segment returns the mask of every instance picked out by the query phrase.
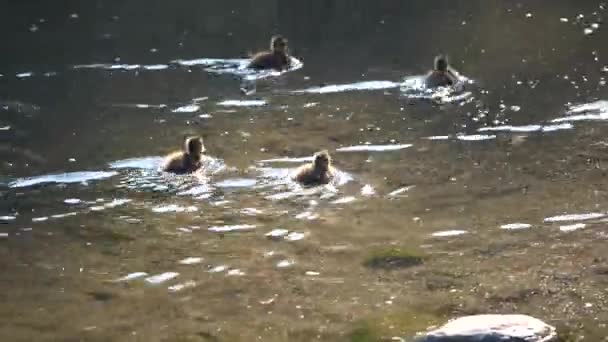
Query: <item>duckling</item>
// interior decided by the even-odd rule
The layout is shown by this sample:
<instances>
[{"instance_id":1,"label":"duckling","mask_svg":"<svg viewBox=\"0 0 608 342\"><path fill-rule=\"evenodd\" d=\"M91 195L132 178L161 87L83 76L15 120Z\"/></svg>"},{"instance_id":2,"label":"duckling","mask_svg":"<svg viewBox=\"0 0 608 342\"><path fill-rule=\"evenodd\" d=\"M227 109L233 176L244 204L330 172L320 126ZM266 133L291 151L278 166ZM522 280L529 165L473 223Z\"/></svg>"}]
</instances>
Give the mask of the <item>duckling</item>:
<instances>
[{"instance_id":1,"label":"duckling","mask_svg":"<svg viewBox=\"0 0 608 342\"><path fill-rule=\"evenodd\" d=\"M335 177L335 170L331 164L331 157L328 152L325 150L314 154L314 160L310 163L299 167L293 177L298 182L304 185L315 185L328 184Z\"/></svg>"},{"instance_id":2,"label":"duckling","mask_svg":"<svg viewBox=\"0 0 608 342\"><path fill-rule=\"evenodd\" d=\"M430 71L425 80L426 87L429 88L442 87L454 85L458 81L458 77L454 73L449 65L447 57L441 55L437 55L434 60L434 67L432 71Z\"/></svg>"},{"instance_id":3,"label":"duckling","mask_svg":"<svg viewBox=\"0 0 608 342\"><path fill-rule=\"evenodd\" d=\"M201 167L201 161L204 156L205 149L202 137L198 136L193 136L185 139L183 149L182 151L176 151L166 156L161 169L166 172L170 172L178 174L191 173L197 170Z\"/></svg>"},{"instance_id":4,"label":"duckling","mask_svg":"<svg viewBox=\"0 0 608 342\"><path fill-rule=\"evenodd\" d=\"M258 70L267 69L274 69L280 71L287 69L290 65L290 58L288 54L287 39L280 35L271 36L270 46L270 50L258 53L253 56L248 66L250 68Z\"/></svg>"}]
</instances>

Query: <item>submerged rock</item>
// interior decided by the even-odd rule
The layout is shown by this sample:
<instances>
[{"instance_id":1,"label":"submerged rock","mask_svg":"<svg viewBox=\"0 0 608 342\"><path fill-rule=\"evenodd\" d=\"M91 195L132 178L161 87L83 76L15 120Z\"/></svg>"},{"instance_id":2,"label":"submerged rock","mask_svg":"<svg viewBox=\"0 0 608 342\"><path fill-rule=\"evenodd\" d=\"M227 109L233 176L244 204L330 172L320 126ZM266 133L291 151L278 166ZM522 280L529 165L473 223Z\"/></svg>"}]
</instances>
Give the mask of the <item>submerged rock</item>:
<instances>
[{"instance_id":1,"label":"submerged rock","mask_svg":"<svg viewBox=\"0 0 608 342\"><path fill-rule=\"evenodd\" d=\"M526 315L477 315L462 317L451 321L439 328L427 333L418 342L548 342L557 341L556 329L540 320Z\"/></svg>"}]
</instances>

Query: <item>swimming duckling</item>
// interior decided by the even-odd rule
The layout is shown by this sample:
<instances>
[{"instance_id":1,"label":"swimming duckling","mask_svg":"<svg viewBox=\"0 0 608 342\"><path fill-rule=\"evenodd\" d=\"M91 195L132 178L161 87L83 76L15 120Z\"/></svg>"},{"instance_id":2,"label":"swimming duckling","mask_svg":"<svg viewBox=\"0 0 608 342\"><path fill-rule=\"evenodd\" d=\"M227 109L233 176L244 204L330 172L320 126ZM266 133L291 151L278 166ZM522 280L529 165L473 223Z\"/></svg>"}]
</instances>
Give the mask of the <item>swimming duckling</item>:
<instances>
[{"instance_id":1,"label":"swimming duckling","mask_svg":"<svg viewBox=\"0 0 608 342\"><path fill-rule=\"evenodd\" d=\"M432 71L426 76L425 83L427 88L443 87L448 86L454 85L458 80L458 78L453 71L449 65L447 57L441 55L437 55L434 60L434 67Z\"/></svg>"},{"instance_id":2,"label":"swimming duckling","mask_svg":"<svg viewBox=\"0 0 608 342\"><path fill-rule=\"evenodd\" d=\"M335 175L335 170L331 164L331 158L328 152L326 150L315 153L313 162L299 167L293 177L296 181L304 185L314 185L329 184Z\"/></svg>"},{"instance_id":3,"label":"swimming duckling","mask_svg":"<svg viewBox=\"0 0 608 342\"><path fill-rule=\"evenodd\" d=\"M195 171L201 167L201 161L204 156L205 149L202 137L198 136L193 136L185 139L184 143L183 150L174 152L166 156L161 169L166 172L170 172L178 174L191 173Z\"/></svg>"},{"instance_id":4,"label":"swimming duckling","mask_svg":"<svg viewBox=\"0 0 608 342\"><path fill-rule=\"evenodd\" d=\"M266 69L274 69L280 71L284 70L290 66L290 58L287 52L287 39L279 35L276 35L271 38L269 51L260 52L254 55L249 63L248 68L259 70Z\"/></svg>"}]
</instances>

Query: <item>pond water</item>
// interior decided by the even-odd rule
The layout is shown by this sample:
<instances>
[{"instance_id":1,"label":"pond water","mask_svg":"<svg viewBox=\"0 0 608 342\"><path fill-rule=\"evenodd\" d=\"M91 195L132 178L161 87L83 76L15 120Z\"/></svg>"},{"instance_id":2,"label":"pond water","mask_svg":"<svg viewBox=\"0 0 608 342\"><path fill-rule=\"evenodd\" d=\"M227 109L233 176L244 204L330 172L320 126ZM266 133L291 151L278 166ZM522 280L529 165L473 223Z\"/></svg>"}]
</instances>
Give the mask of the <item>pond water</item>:
<instances>
[{"instance_id":1,"label":"pond water","mask_svg":"<svg viewBox=\"0 0 608 342\"><path fill-rule=\"evenodd\" d=\"M606 4L596 1L355 1L259 2L236 0L213 4L194 0L171 2L132 0L120 1L11 2L0 14L0 36L5 45L0 58L0 298L0 341L374 341L412 335L451 318L474 313L526 313L557 326L571 340L601 341L608 333L607 186L608 120ZM173 176L157 172L162 156L180 146L184 136L202 134L209 156L206 174ZM295 70L255 74L243 67L248 52L265 48L275 32L288 36ZM328 149L340 174L334 185L305 189L289 181L290 172L321 149ZM445 53L463 77L462 89L427 92L418 87L437 53Z\"/></svg>"}]
</instances>

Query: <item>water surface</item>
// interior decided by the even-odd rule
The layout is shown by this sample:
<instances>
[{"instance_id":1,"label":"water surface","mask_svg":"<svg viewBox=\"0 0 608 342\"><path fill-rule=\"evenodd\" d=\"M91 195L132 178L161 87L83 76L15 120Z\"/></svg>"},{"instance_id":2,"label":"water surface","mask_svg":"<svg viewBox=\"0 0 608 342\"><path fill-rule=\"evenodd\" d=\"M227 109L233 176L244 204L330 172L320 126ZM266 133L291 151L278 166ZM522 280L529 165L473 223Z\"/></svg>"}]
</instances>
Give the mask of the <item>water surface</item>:
<instances>
[{"instance_id":1,"label":"water surface","mask_svg":"<svg viewBox=\"0 0 608 342\"><path fill-rule=\"evenodd\" d=\"M605 4L595 1L407 1L211 2L185 0L177 3L133 0L118 2L11 2L0 12L0 36L4 44L0 62L0 257L3 267L0 277L0 341L114 340L186 341L351 341L365 333L371 341L410 335L447 319L474 313L529 313L591 342L608 336L606 233L608 193L605 187L608 109ZM205 172L190 176L173 176L158 171L163 155L180 147L185 135L202 134L210 157ZM247 53L266 48L273 33L285 34L299 63L290 71L255 73L245 68ZM288 179L295 169L322 148L331 153L340 176L334 185L305 188ZM465 80L457 89L425 90L420 84L436 53L446 53Z\"/></svg>"}]
</instances>

